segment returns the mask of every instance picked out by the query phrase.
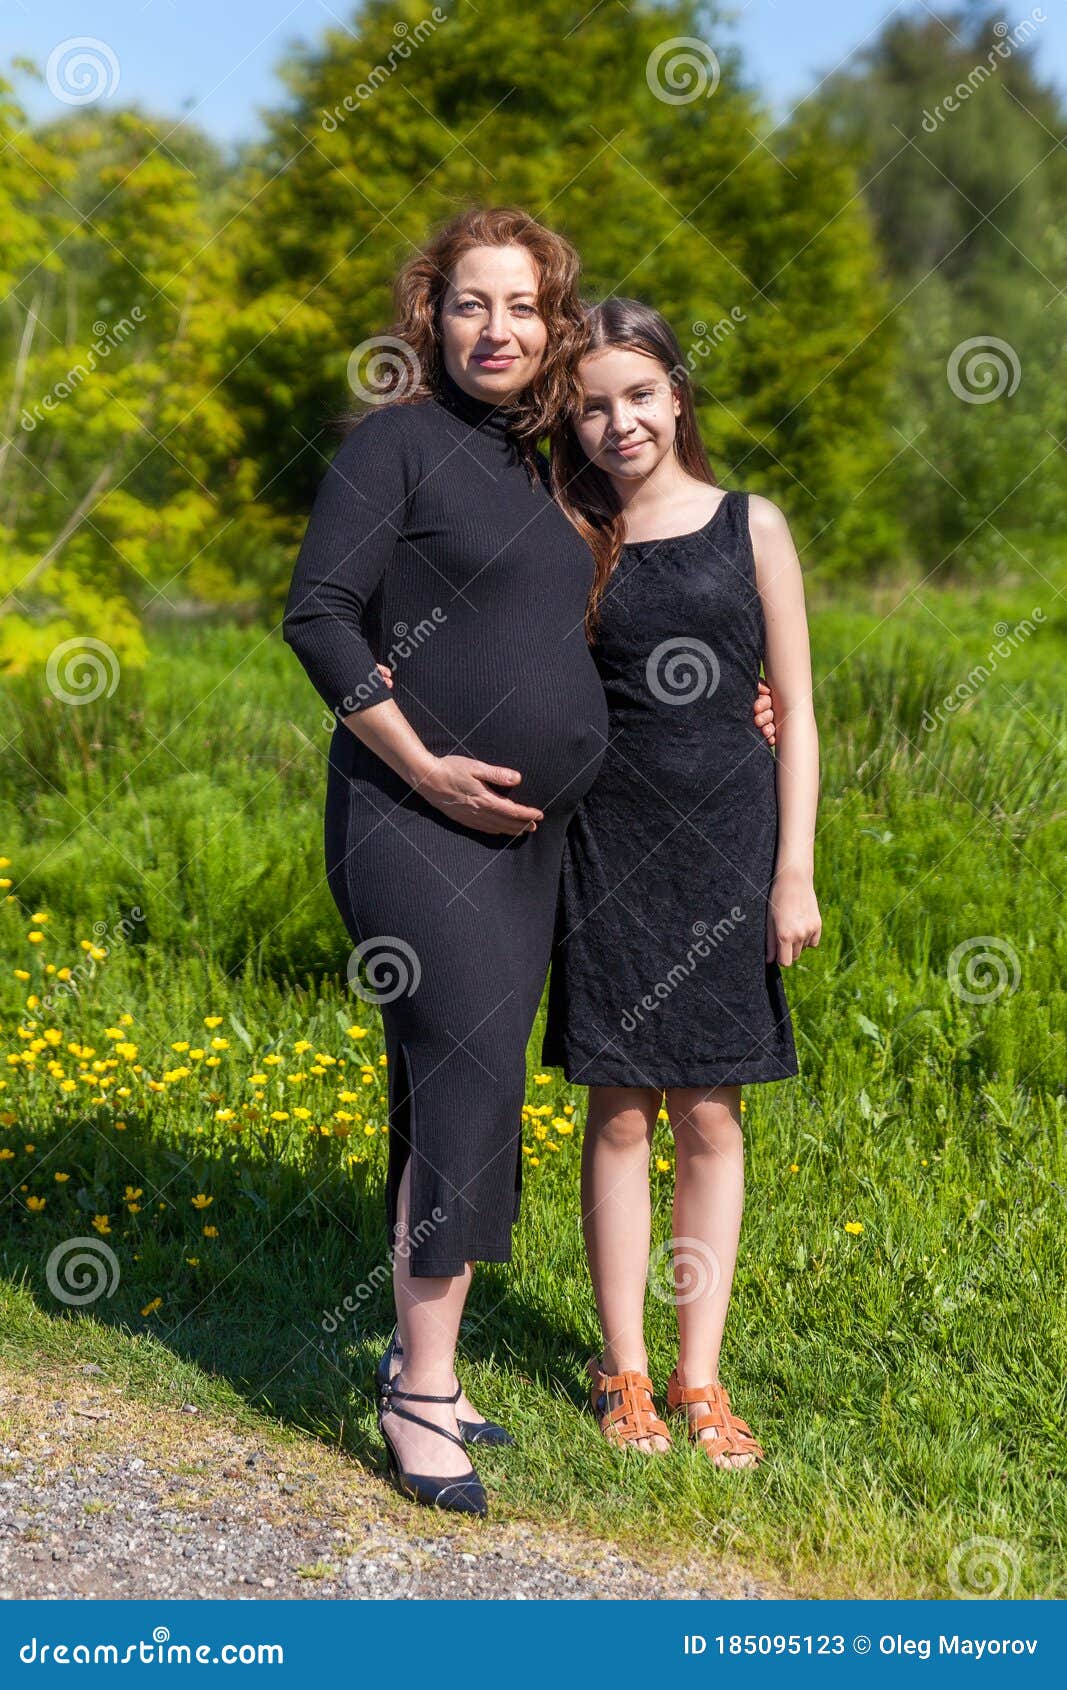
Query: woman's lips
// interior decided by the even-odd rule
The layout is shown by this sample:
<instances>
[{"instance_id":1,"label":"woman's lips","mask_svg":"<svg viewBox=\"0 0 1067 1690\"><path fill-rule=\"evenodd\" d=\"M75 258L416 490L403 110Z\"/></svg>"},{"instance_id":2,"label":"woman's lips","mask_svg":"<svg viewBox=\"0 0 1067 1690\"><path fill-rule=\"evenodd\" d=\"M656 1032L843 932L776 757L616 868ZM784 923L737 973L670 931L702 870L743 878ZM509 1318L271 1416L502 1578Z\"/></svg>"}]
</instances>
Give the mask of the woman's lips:
<instances>
[{"instance_id":1,"label":"woman's lips","mask_svg":"<svg viewBox=\"0 0 1067 1690\"><path fill-rule=\"evenodd\" d=\"M609 449L616 454L623 457L630 457L642 449L648 443L644 441L634 442L623 446L615 446Z\"/></svg>"},{"instance_id":2,"label":"woman's lips","mask_svg":"<svg viewBox=\"0 0 1067 1690\"><path fill-rule=\"evenodd\" d=\"M506 368L516 361L513 355L475 355L473 361L482 367L491 369Z\"/></svg>"}]
</instances>

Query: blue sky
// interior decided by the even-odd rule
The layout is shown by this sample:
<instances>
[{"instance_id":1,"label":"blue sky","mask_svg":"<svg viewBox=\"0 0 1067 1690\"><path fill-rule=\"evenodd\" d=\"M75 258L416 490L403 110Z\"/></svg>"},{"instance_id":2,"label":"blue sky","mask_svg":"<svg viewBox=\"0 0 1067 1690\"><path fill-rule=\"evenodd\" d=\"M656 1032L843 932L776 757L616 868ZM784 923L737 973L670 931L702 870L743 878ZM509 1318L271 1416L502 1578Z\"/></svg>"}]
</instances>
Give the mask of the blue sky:
<instances>
[{"instance_id":1,"label":"blue sky","mask_svg":"<svg viewBox=\"0 0 1067 1690\"><path fill-rule=\"evenodd\" d=\"M219 139L237 139L257 132L257 111L279 96L275 68L287 45L297 39L315 41L325 28L345 25L354 8L341 0L103 0L0 0L4 63L16 54L34 59L43 67L57 43L88 35L106 43L118 66L119 81L112 102L138 101L160 115L176 115L195 107L195 119ZM735 0L736 23L725 35L742 46L748 73L780 115L803 96L821 76L848 56L893 12L914 9L914 0L769 0ZM1045 21L1037 31L1040 72L1067 89L1067 9L1062 0L1044 0ZM55 116L58 105L46 89L21 81L20 88L34 117ZM1032 11L1028 0L1015 0L1002 9L1009 28ZM524 0L515 0L516 17L521 19Z\"/></svg>"}]
</instances>

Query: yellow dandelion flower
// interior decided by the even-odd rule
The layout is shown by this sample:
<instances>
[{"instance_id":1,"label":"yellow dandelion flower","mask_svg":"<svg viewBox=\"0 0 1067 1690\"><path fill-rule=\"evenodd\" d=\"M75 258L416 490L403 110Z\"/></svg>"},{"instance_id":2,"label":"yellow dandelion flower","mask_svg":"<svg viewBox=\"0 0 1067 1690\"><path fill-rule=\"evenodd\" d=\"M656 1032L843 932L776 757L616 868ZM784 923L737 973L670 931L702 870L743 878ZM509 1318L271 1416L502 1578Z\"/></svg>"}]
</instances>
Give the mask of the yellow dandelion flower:
<instances>
[{"instance_id":1,"label":"yellow dandelion flower","mask_svg":"<svg viewBox=\"0 0 1067 1690\"><path fill-rule=\"evenodd\" d=\"M789 1172L794 1175L800 1172L799 1166L796 1162L790 1163Z\"/></svg>"},{"instance_id":2,"label":"yellow dandelion flower","mask_svg":"<svg viewBox=\"0 0 1067 1690\"><path fill-rule=\"evenodd\" d=\"M128 1212L135 1215L141 1211L142 1205L136 1202L131 1202L126 1204Z\"/></svg>"},{"instance_id":3,"label":"yellow dandelion flower","mask_svg":"<svg viewBox=\"0 0 1067 1690\"><path fill-rule=\"evenodd\" d=\"M31 1196L27 1196L27 1207L31 1213L40 1213L45 1207L47 1200L45 1197Z\"/></svg>"},{"instance_id":4,"label":"yellow dandelion flower","mask_svg":"<svg viewBox=\"0 0 1067 1690\"><path fill-rule=\"evenodd\" d=\"M176 1041L171 1044L170 1048L175 1052L181 1054L189 1051L190 1047L189 1041Z\"/></svg>"},{"instance_id":5,"label":"yellow dandelion flower","mask_svg":"<svg viewBox=\"0 0 1067 1690\"><path fill-rule=\"evenodd\" d=\"M283 1122L289 1120L289 1114L285 1111L272 1111L270 1118L275 1121Z\"/></svg>"},{"instance_id":6,"label":"yellow dandelion flower","mask_svg":"<svg viewBox=\"0 0 1067 1690\"><path fill-rule=\"evenodd\" d=\"M219 1016L208 1016L203 1018L203 1024L209 1029L214 1028L222 1024L223 1017Z\"/></svg>"},{"instance_id":7,"label":"yellow dandelion flower","mask_svg":"<svg viewBox=\"0 0 1067 1690\"><path fill-rule=\"evenodd\" d=\"M70 1177L69 1173L65 1172L56 1172L53 1177L57 1183L64 1183L68 1181Z\"/></svg>"},{"instance_id":8,"label":"yellow dandelion flower","mask_svg":"<svg viewBox=\"0 0 1067 1690\"><path fill-rule=\"evenodd\" d=\"M205 1050L201 1047L194 1047L189 1050L189 1056L191 1060L201 1060L205 1055Z\"/></svg>"},{"instance_id":9,"label":"yellow dandelion flower","mask_svg":"<svg viewBox=\"0 0 1067 1690\"><path fill-rule=\"evenodd\" d=\"M200 1210L202 1210L209 1206L214 1200L213 1196L199 1193L191 1199L193 1206Z\"/></svg>"},{"instance_id":10,"label":"yellow dandelion flower","mask_svg":"<svg viewBox=\"0 0 1067 1690\"><path fill-rule=\"evenodd\" d=\"M107 1236L111 1231L109 1217L105 1214L99 1214L94 1216L92 1224L95 1230L103 1236Z\"/></svg>"},{"instance_id":11,"label":"yellow dandelion flower","mask_svg":"<svg viewBox=\"0 0 1067 1690\"><path fill-rule=\"evenodd\" d=\"M552 1081L552 1075L545 1073L539 1073L534 1075L533 1082L538 1085L550 1084Z\"/></svg>"},{"instance_id":12,"label":"yellow dandelion flower","mask_svg":"<svg viewBox=\"0 0 1067 1690\"><path fill-rule=\"evenodd\" d=\"M218 1236L218 1228L213 1225L205 1225L202 1229L202 1236L209 1238L214 1238Z\"/></svg>"},{"instance_id":13,"label":"yellow dandelion flower","mask_svg":"<svg viewBox=\"0 0 1067 1690\"><path fill-rule=\"evenodd\" d=\"M302 1107L296 1107L292 1110L292 1114L295 1119L305 1121L310 1119L311 1113L309 1109Z\"/></svg>"},{"instance_id":14,"label":"yellow dandelion flower","mask_svg":"<svg viewBox=\"0 0 1067 1690\"><path fill-rule=\"evenodd\" d=\"M223 1122L232 1120L236 1112L231 1108L227 1107L215 1111L215 1119Z\"/></svg>"},{"instance_id":15,"label":"yellow dandelion flower","mask_svg":"<svg viewBox=\"0 0 1067 1690\"><path fill-rule=\"evenodd\" d=\"M669 1114L667 1110L661 1107L657 1116L657 1120L665 1122L669 1121Z\"/></svg>"},{"instance_id":16,"label":"yellow dandelion flower","mask_svg":"<svg viewBox=\"0 0 1067 1690\"><path fill-rule=\"evenodd\" d=\"M540 1165L540 1158L536 1155L531 1155L530 1160L532 1166L536 1166Z\"/></svg>"},{"instance_id":17,"label":"yellow dandelion flower","mask_svg":"<svg viewBox=\"0 0 1067 1690\"><path fill-rule=\"evenodd\" d=\"M302 1054L312 1048L312 1042L304 1039L294 1042L293 1049L296 1054Z\"/></svg>"},{"instance_id":18,"label":"yellow dandelion flower","mask_svg":"<svg viewBox=\"0 0 1067 1690\"><path fill-rule=\"evenodd\" d=\"M114 1124L115 1130L123 1131L127 1129L127 1124L125 1120L116 1120Z\"/></svg>"},{"instance_id":19,"label":"yellow dandelion flower","mask_svg":"<svg viewBox=\"0 0 1067 1690\"><path fill-rule=\"evenodd\" d=\"M35 1152L35 1145L31 1143L26 1143L23 1148L27 1153L31 1154Z\"/></svg>"},{"instance_id":20,"label":"yellow dandelion flower","mask_svg":"<svg viewBox=\"0 0 1067 1690\"><path fill-rule=\"evenodd\" d=\"M38 930L31 930L27 936L29 943L36 945L43 943L44 934Z\"/></svg>"},{"instance_id":21,"label":"yellow dandelion flower","mask_svg":"<svg viewBox=\"0 0 1067 1690\"><path fill-rule=\"evenodd\" d=\"M347 1029L347 1035L356 1040L362 1039L367 1036L368 1029L354 1024Z\"/></svg>"},{"instance_id":22,"label":"yellow dandelion flower","mask_svg":"<svg viewBox=\"0 0 1067 1690\"><path fill-rule=\"evenodd\" d=\"M200 1261L198 1257L188 1257L186 1260L187 1264L193 1267L197 1267L200 1265Z\"/></svg>"},{"instance_id":23,"label":"yellow dandelion flower","mask_svg":"<svg viewBox=\"0 0 1067 1690\"><path fill-rule=\"evenodd\" d=\"M30 974L24 970L16 968L13 972L15 978L24 983L31 978Z\"/></svg>"},{"instance_id":24,"label":"yellow dandelion flower","mask_svg":"<svg viewBox=\"0 0 1067 1690\"><path fill-rule=\"evenodd\" d=\"M0 1161L5 1161L10 1159L14 1159L15 1153L10 1147L0 1148Z\"/></svg>"},{"instance_id":25,"label":"yellow dandelion flower","mask_svg":"<svg viewBox=\"0 0 1067 1690\"><path fill-rule=\"evenodd\" d=\"M864 1228L863 1223L853 1221L845 1223L844 1230L851 1235L858 1236L863 1232Z\"/></svg>"},{"instance_id":26,"label":"yellow dandelion flower","mask_svg":"<svg viewBox=\"0 0 1067 1690\"><path fill-rule=\"evenodd\" d=\"M670 1169L670 1161L659 1156L656 1161L656 1169L660 1172L668 1172Z\"/></svg>"},{"instance_id":27,"label":"yellow dandelion flower","mask_svg":"<svg viewBox=\"0 0 1067 1690\"><path fill-rule=\"evenodd\" d=\"M160 1295L151 1300L145 1307L141 1309L141 1316L147 1317L156 1311L162 1304L163 1299Z\"/></svg>"},{"instance_id":28,"label":"yellow dandelion flower","mask_svg":"<svg viewBox=\"0 0 1067 1690\"><path fill-rule=\"evenodd\" d=\"M211 1041L211 1049L218 1051L229 1049L229 1039L215 1036Z\"/></svg>"},{"instance_id":29,"label":"yellow dandelion flower","mask_svg":"<svg viewBox=\"0 0 1067 1690\"><path fill-rule=\"evenodd\" d=\"M263 1059L264 1066L269 1065L273 1066L281 1063L283 1059L280 1055L274 1053L266 1055Z\"/></svg>"}]
</instances>

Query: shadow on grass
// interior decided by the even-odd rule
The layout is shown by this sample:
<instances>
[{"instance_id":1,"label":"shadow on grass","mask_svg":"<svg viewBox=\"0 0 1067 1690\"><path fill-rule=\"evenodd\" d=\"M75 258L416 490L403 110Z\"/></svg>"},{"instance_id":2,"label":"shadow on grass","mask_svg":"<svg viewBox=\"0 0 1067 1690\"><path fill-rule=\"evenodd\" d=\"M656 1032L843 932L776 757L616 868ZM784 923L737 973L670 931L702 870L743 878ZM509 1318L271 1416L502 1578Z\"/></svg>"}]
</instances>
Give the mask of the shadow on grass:
<instances>
[{"instance_id":1,"label":"shadow on grass","mask_svg":"<svg viewBox=\"0 0 1067 1690\"><path fill-rule=\"evenodd\" d=\"M375 1419L374 1371L395 1320L384 1210L384 1140L348 1173L338 1166L336 1142L316 1143L304 1168L291 1165L243 1139L180 1146L163 1141L131 1113L121 1135L109 1124L77 1128L58 1118L51 1143L37 1133L35 1183L39 1190L56 1171L69 1173L43 1211L32 1214L17 1186L11 1193L7 1234L0 1261L5 1276L31 1294L39 1313L56 1322L79 1324L86 1319L138 1338L148 1332L178 1360L229 1384L249 1405L342 1448L367 1467L384 1472L384 1457ZM459 1371L466 1385L473 1374L503 1366L579 1407L585 1399L577 1379L589 1349L577 1329L555 1320L524 1291L522 1276L503 1264L481 1264L475 1273L460 1334ZM486 1401L482 1390L478 1407L490 1417L507 1418L503 1405ZM116 1209L117 1188L130 1196ZM93 1224L107 1215L106 1233Z\"/></svg>"}]
</instances>

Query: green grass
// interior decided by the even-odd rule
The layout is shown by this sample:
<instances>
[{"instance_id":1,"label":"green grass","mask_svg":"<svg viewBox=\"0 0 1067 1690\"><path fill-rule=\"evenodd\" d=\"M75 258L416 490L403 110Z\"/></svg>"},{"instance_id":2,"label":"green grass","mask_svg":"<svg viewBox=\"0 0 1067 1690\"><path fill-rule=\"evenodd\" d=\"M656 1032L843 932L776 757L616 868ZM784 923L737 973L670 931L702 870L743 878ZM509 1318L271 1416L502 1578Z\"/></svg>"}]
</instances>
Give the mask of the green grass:
<instances>
[{"instance_id":1,"label":"green grass","mask_svg":"<svg viewBox=\"0 0 1067 1690\"><path fill-rule=\"evenodd\" d=\"M747 1091L748 1201L722 1376L772 1457L757 1475L723 1475L684 1447L655 1462L611 1452L580 1408L597 1331L577 1220L582 1089L536 1082L540 1028L530 1046L530 1107L572 1108L577 1131L540 1142L528 1121L524 1209L513 1265L478 1272L465 1323L462 1376L472 1397L515 1429L520 1447L479 1457L496 1513L575 1522L610 1537L724 1554L814 1594L951 1594L950 1558L974 1538L991 1538L1016 1595L1064 1595L1063 1097L1066 947L1058 909L1065 826L1055 806L1065 717L1055 679L1065 651L1062 599L1038 577L1033 586L820 604L812 618L824 775L817 859L825 938L789 976L802 1079ZM109 701L61 706L34 676L7 687L0 838L13 888L0 913L4 1049L17 1053L58 1025L64 1073L110 1058L115 1085L65 1091L44 1066L8 1065L0 1101L3 1189L1 1356L14 1366L95 1359L147 1398L192 1400L239 1417L264 1411L381 1466L368 1383L391 1318L381 1197L386 1096L377 1017L344 988L348 945L323 879L320 823L327 740L313 693L277 638L217 628L159 644L149 673L124 675ZM115 1292L80 1309L58 1302L46 1282L48 1252L92 1227L105 1214L122 1274ZM972 1003L952 989L949 958L981 936L995 939L1015 987ZM1036 604L1045 616L957 711L927 730L938 704ZM55 986L44 965L75 966L98 925L108 957L56 1011L26 1006ZM661 1387L674 1360L671 1309L648 1298L650 1365ZM656 1240L669 1238L672 1172L653 1174ZM269 1075L258 1115L247 1113L251 1072ZM41 946L27 943L33 912L48 914ZM120 1034L137 1046L137 1057L113 1056ZM127 1184L143 1192L136 1215L123 1202ZM350 1299L338 1329L328 1315Z\"/></svg>"}]
</instances>

